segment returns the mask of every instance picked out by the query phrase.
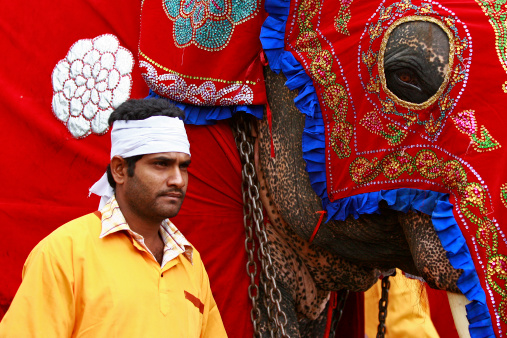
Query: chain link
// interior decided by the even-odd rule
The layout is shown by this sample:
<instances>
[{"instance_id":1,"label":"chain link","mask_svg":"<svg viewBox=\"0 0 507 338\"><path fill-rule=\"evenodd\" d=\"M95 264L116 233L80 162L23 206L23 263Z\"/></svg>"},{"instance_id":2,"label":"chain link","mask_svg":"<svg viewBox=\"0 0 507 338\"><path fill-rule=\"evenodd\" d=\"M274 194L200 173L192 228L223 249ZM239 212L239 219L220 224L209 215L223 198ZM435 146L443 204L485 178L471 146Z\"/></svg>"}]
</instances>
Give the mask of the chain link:
<instances>
[{"instance_id":1,"label":"chain link","mask_svg":"<svg viewBox=\"0 0 507 338\"><path fill-rule=\"evenodd\" d=\"M388 300L388 296L390 285L389 276L384 276L381 283L382 287L382 291L381 298L379 302L379 323L376 338L384 338L386 332L386 328L385 323L387 315Z\"/></svg>"},{"instance_id":2,"label":"chain link","mask_svg":"<svg viewBox=\"0 0 507 338\"><path fill-rule=\"evenodd\" d=\"M248 293L252 303L251 317L256 337L260 336L259 290L254 278L257 274L257 264L254 258L255 248L254 231L259 243L257 253L261 266L262 272L259 279L263 287L265 297L263 301L267 311L268 325L271 336L289 337L284 330L287 323L287 318L280 306L282 296L275 281L276 275L271 258L270 250L264 224L263 209L260 200L254 162L254 150L253 143L249 133L250 124L244 114L237 114L233 125L237 145L243 165L242 174L243 182L242 186L244 218L244 225L246 234L245 247L248 255L247 272L250 278L250 285L248 289Z\"/></svg>"}]
</instances>

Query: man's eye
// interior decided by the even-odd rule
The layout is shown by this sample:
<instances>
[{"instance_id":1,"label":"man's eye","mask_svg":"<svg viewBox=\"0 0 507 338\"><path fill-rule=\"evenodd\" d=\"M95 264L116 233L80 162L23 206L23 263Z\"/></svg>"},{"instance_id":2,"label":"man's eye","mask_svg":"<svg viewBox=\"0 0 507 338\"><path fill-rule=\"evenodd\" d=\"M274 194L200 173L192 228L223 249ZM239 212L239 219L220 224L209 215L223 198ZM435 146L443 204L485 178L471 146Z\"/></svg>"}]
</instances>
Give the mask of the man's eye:
<instances>
[{"instance_id":1,"label":"man's eye","mask_svg":"<svg viewBox=\"0 0 507 338\"><path fill-rule=\"evenodd\" d=\"M153 163L158 166L167 166L167 162L160 161L158 162Z\"/></svg>"}]
</instances>

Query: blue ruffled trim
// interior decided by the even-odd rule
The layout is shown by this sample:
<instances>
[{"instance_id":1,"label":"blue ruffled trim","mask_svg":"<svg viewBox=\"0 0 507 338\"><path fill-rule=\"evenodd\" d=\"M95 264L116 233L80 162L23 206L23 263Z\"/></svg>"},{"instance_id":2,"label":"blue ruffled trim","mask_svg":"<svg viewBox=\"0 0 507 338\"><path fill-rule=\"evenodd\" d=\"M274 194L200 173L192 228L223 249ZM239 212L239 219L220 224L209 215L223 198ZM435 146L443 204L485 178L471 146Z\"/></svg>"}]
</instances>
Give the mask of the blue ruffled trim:
<instances>
[{"instance_id":1,"label":"blue ruffled trim","mask_svg":"<svg viewBox=\"0 0 507 338\"><path fill-rule=\"evenodd\" d=\"M259 119L263 119L263 105L257 105L219 106L197 106L183 103L164 98L174 104L185 112L185 116L184 123L196 125L214 125L217 121L227 119L239 112L244 112L253 115ZM150 89L149 94L146 98L163 98Z\"/></svg>"},{"instance_id":2,"label":"blue ruffled trim","mask_svg":"<svg viewBox=\"0 0 507 338\"><path fill-rule=\"evenodd\" d=\"M328 212L328 220L343 220L350 215L357 217L362 214L379 213L379 202L383 200L393 209L405 212L416 210L432 216L432 222L453 267L464 271L458 281L459 290L472 302L466 307L471 337L478 338L495 336L489 311L486 304L486 295L481 286L467 245L452 212L453 207L449 200L449 194L413 189L405 189L385 190L357 195L330 202L327 192L324 127L322 115L317 95L311 79L300 64L290 52L284 50L285 29L290 7L290 0L266 0L265 7L269 15L265 21L261 30L261 41L271 69L276 73L283 72L287 79L286 84L290 90L298 90L298 95L295 99L295 104L306 117L302 140L303 154L312 187L322 200L323 208Z\"/></svg>"}]
</instances>

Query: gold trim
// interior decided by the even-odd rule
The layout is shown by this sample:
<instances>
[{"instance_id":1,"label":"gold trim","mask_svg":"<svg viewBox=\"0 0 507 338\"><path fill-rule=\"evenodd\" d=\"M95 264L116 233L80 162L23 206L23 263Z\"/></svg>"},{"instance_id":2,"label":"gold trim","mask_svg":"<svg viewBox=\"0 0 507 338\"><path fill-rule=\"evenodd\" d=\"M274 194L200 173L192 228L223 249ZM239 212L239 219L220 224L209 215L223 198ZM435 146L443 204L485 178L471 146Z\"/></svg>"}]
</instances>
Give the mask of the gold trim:
<instances>
[{"instance_id":1,"label":"gold trim","mask_svg":"<svg viewBox=\"0 0 507 338\"><path fill-rule=\"evenodd\" d=\"M250 80L244 81L233 81L213 78L193 76L185 75L172 70L159 64L142 52L140 48L139 49L139 55L143 57L144 57L145 61L147 61L153 65L169 73L177 75L183 78L191 79L193 80L210 81L228 84L243 84L256 85L257 83L258 82L248 81Z\"/></svg>"},{"instance_id":2,"label":"gold trim","mask_svg":"<svg viewBox=\"0 0 507 338\"><path fill-rule=\"evenodd\" d=\"M409 17L404 17L394 22L387 30L384 35L381 45L379 53L378 72L379 70L380 81L383 89L389 97L402 106L410 109L417 110L425 109L432 105L442 94L449 82L450 76L453 71L454 56L455 50L454 41L454 37L448 27L444 25L441 21L433 17L421 16L407 16ZM433 23L439 26L447 35L449 39L449 51L448 70L445 75L444 80L439 89L433 96L423 103L418 104L406 101L399 98L387 88L384 70L384 55L387 43L391 33L395 28L404 23L410 22L412 21L425 21Z\"/></svg>"}]
</instances>

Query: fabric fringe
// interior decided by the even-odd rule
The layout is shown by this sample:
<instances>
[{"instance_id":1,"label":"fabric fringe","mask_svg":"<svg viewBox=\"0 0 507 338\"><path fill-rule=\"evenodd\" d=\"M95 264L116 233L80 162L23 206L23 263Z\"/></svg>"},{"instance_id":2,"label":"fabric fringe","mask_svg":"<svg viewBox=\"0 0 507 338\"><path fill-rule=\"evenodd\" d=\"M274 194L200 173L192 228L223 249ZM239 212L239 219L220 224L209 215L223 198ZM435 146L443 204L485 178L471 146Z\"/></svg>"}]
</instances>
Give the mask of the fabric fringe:
<instances>
[{"instance_id":1,"label":"fabric fringe","mask_svg":"<svg viewBox=\"0 0 507 338\"><path fill-rule=\"evenodd\" d=\"M197 106L174 101L164 97L161 97L150 89L149 94L145 99L154 98L163 98L169 101L185 112L185 116L184 123L194 125L212 125L221 120L227 119L239 112L243 112L254 116L259 119L263 119L263 105L249 105L227 106Z\"/></svg>"}]
</instances>

